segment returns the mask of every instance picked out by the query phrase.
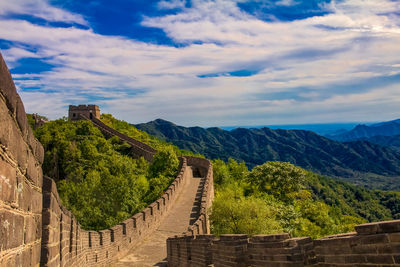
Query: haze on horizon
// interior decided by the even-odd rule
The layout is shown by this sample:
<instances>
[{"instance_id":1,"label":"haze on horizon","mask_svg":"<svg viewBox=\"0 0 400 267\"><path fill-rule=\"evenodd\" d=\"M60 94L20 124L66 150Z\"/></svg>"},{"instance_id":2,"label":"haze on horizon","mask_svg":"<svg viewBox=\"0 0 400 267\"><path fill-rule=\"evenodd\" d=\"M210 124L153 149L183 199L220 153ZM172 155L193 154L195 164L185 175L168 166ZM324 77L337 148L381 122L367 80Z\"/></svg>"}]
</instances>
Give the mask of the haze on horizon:
<instances>
[{"instance_id":1,"label":"haze on horizon","mask_svg":"<svg viewBox=\"0 0 400 267\"><path fill-rule=\"evenodd\" d=\"M69 105L92 103L99 105L102 111L132 123L139 123L161 118L186 126L264 125L345 122L385 121L400 118L400 1L380 0L176 0L169 1L123 0L16 0L12 1L0 0L0 49L9 67L28 112L35 112L53 119L65 116Z\"/></svg>"}]
</instances>

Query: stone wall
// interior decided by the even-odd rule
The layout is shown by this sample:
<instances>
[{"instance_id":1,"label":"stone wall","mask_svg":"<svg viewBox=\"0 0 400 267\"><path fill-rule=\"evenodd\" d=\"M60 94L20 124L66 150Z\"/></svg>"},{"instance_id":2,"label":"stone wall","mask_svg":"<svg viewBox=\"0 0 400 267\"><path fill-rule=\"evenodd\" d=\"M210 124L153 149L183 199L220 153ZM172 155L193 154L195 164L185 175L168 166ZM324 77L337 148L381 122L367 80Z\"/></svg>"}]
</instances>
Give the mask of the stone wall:
<instances>
[{"instance_id":1,"label":"stone wall","mask_svg":"<svg viewBox=\"0 0 400 267\"><path fill-rule=\"evenodd\" d=\"M95 118L100 119L100 110L98 106L96 105L80 105L76 106L70 105L69 108L69 114L68 118L71 120L79 120L80 118L80 116L78 115L82 114L87 117L90 118Z\"/></svg>"},{"instance_id":2,"label":"stone wall","mask_svg":"<svg viewBox=\"0 0 400 267\"><path fill-rule=\"evenodd\" d=\"M132 155L138 157L145 157L143 158L150 162L154 161L153 160L153 156L158 151L156 150L150 146L136 140L126 135L119 132L103 123L103 122L96 118L92 118L91 120L97 128L99 128L102 133L106 136L109 137L116 136L120 138L122 140L128 143L131 147ZM81 114L81 118L88 120L89 120L89 118Z\"/></svg>"},{"instance_id":3,"label":"stone wall","mask_svg":"<svg viewBox=\"0 0 400 267\"><path fill-rule=\"evenodd\" d=\"M223 266L331 266L339 267L343 266L400 266L400 220L366 224L356 226L356 232L332 236L314 240L308 237L296 238L290 238L288 234L266 235L257 235L250 238L246 235L221 235L218 239L212 235L184 236L179 236L167 239L168 249L168 266L206 266L212 264L216 267Z\"/></svg>"},{"instance_id":4,"label":"stone wall","mask_svg":"<svg viewBox=\"0 0 400 267\"><path fill-rule=\"evenodd\" d=\"M210 234L210 222L208 217L209 209L211 208L212 202L214 198L213 175L213 171L211 162L207 159L196 157L187 157L189 167L190 166L196 166L199 170L201 176L205 177L202 183L201 197L200 204L200 210L198 219L189 227L185 235L191 235Z\"/></svg>"},{"instance_id":5,"label":"stone wall","mask_svg":"<svg viewBox=\"0 0 400 267\"><path fill-rule=\"evenodd\" d=\"M44 153L42 146L33 136L32 130L28 124L23 104L18 94L7 67L0 53L0 266L38 266L40 259L41 233L42 219L41 213L42 209L42 172L41 165L43 161Z\"/></svg>"},{"instance_id":6,"label":"stone wall","mask_svg":"<svg viewBox=\"0 0 400 267\"><path fill-rule=\"evenodd\" d=\"M107 266L112 262L121 257L138 244L150 233L156 229L165 213L172 208L176 197L178 193L183 187L187 179L191 177L191 169L187 167L187 162L186 158L181 158L181 167L180 172L177 177L161 198L151 204L144 210L134 215L120 224L115 226L110 229L99 231L86 231L81 229L75 217L66 209L61 205L55 182L51 178L44 177L44 183L43 190L44 194L43 201L43 235L41 265L46 266Z\"/></svg>"}]
</instances>

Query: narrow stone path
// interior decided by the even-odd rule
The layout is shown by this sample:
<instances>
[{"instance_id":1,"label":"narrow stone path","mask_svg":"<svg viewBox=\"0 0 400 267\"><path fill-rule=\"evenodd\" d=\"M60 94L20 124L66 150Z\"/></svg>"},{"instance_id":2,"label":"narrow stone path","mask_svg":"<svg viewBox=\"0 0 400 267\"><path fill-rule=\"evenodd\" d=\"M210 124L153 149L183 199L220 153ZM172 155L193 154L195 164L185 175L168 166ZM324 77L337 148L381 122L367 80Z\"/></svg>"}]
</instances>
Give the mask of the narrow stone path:
<instances>
[{"instance_id":1,"label":"narrow stone path","mask_svg":"<svg viewBox=\"0 0 400 267\"><path fill-rule=\"evenodd\" d=\"M201 184L204 179L200 177L193 177L193 174L187 181L181 193L178 195L175 203L173 209L169 210L159 227L140 244L131 250L128 255L121 259L113 266L125 266L123 267L132 266L138 267L141 266L167 266L166 261L167 254L166 247L166 241L168 237L181 234L187 230L188 226L195 222L199 211L199 200L201 196Z\"/></svg>"}]
</instances>

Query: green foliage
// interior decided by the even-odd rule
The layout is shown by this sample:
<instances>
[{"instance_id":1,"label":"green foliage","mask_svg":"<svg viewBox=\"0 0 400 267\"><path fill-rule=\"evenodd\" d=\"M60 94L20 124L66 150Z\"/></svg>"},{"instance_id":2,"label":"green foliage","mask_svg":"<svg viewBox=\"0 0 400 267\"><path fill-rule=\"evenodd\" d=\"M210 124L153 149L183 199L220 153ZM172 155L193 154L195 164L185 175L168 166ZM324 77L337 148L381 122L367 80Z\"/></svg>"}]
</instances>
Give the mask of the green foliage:
<instances>
[{"instance_id":1,"label":"green foliage","mask_svg":"<svg viewBox=\"0 0 400 267\"><path fill-rule=\"evenodd\" d=\"M313 200L309 191L303 190L294 194L293 193L293 198L291 203L280 204L280 213L278 217L285 231L291 233L292 236L309 236L313 238L316 238L333 234L354 231L354 226L365 222L365 220L358 216L351 216L342 214L338 208L332 207L321 201L317 201Z\"/></svg>"},{"instance_id":2,"label":"green foliage","mask_svg":"<svg viewBox=\"0 0 400 267\"><path fill-rule=\"evenodd\" d=\"M28 124L32 127L30 128L34 129L35 121L33 117L33 114L26 114L27 116Z\"/></svg>"},{"instance_id":3,"label":"green foliage","mask_svg":"<svg viewBox=\"0 0 400 267\"><path fill-rule=\"evenodd\" d=\"M169 145L163 147L161 141L159 145L160 151L155 157L154 165L149 165L143 158L133 159L130 155L130 148L128 144L122 141L117 137L106 139L100 131L89 121L76 121L72 122L64 119L49 122L35 131L37 137L45 148L45 158L43 166L44 174L56 179L60 196L62 202L77 218L84 229L98 230L108 228L121 222L142 209L161 195L175 177L179 166L179 161L174 149Z\"/></svg>"},{"instance_id":4,"label":"green foliage","mask_svg":"<svg viewBox=\"0 0 400 267\"><path fill-rule=\"evenodd\" d=\"M221 160L214 160L213 165L214 185L217 189L222 188L236 181L242 180L247 177L249 171L247 167L243 162L239 163L231 158L228 160L228 164Z\"/></svg>"},{"instance_id":5,"label":"green foliage","mask_svg":"<svg viewBox=\"0 0 400 267\"><path fill-rule=\"evenodd\" d=\"M179 160L174 150L170 147L166 147L166 148L159 150L154 156L154 160L149 170L152 177L156 177L160 175L169 176L174 176L178 170Z\"/></svg>"},{"instance_id":6,"label":"green foliage","mask_svg":"<svg viewBox=\"0 0 400 267\"><path fill-rule=\"evenodd\" d=\"M318 175L288 163L280 162L267 162L248 171L245 165L229 159L227 163L220 160L213 160L214 179L216 191L216 197L213 205L211 217L212 223L212 231L216 234L232 233L263 234L273 233L281 231L287 232L294 236L310 236L314 238L345 232L353 231L355 225L370 221L388 220L400 216L400 193L396 192L374 191ZM268 221L269 228L261 222Z\"/></svg>"},{"instance_id":7,"label":"green foliage","mask_svg":"<svg viewBox=\"0 0 400 267\"><path fill-rule=\"evenodd\" d=\"M152 202L161 196L166 188L169 186L175 177L178 170L179 164L179 160L174 150L169 146L164 148L157 152L154 156L154 160L149 169L150 179L150 193L147 198L148 202Z\"/></svg>"},{"instance_id":8,"label":"green foliage","mask_svg":"<svg viewBox=\"0 0 400 267\"><path fill-rule=\"evenodd\" d=\"M250 174L248 175L247 179L253 188L253 192L264 192L275 197L280 200L287 200L291 194L297 192L301 189L305 179L305 170L292 164L285 162L267 162L263 164L254 167Z\"/></svg>"},{"instance_id":9,"label":"green foliage","mask_svg":"<svg viewBox=\"0 0 400 267\"><path fill-rule=\"evenodd\" d=\"M308 172L306 177L305 186L312 194L314 199L322 201L331 206L337 207L341 213L353 216L359 216L371 222L376 221L389 220L396 218L400 201L400 193L374 190L369 190L363 187L354 185L334 179L323 177L313 173ZM386 202L385 197L387 200L391 199L391 201Z\"/></svg>"},{"instance_id":10,"label":"green foliage","mask_svg":"<svg viewBox=\"0 0 400 267\"><path fill-rule=\"evenodd\" d=\"M251 235L255 234L274 233L282 232L282 228L275 218L278 212L275 207L271 205L261 198L251 197L244 197L241 187L233 183L226 188L217 192L213 205L210 219L212 220L212 229L213 233L218 235L226 233L239 234L247 233Z\"/></svg>"},{"instance_id":11,"label":"green foliage","mask_svg":"<svg viewBox=\"0 0 400 267\"><path fill-rule=\"evenodd\" d=\"M186 150L179 149L178 147L154 137L143 131L137 129L135 126L124 121L115 119L111 114L101 114L101 121L110 127L116 130L137 140L149 145L157 150L161 150L167 147L173 150L177 155L182 156L180 155L194 156L194 153ZM198 156L200 155L195 155ZM205 156L200 156L203 157Z\"/></svg>"}]
</instances>

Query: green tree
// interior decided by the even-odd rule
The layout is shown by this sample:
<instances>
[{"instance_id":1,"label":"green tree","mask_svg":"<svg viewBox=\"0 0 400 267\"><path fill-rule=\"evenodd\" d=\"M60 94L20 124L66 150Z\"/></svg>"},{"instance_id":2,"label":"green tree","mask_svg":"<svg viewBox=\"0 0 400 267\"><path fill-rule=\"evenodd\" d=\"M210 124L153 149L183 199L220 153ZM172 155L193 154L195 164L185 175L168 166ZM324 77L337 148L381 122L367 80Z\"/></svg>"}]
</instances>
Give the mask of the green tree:
<instances>
[{"instance_id":1,"label":"green tree","mask_svg":"<svg viewBox=\"0 0 400 267\"><path fill-rule=\"evenodd\" d=\"M264 192L268 194L272 195L278 199L283 200L287 200L290 194L290 193L297 192L302 188L304 183L306 172L304 169L295 166L289 163L285 162L267 162L253 168L247 178L253 189L253 193L258 192Z\"/></svg>"},{"instance_id":2,"label":"green tree","mask_svg":"<svg viewBox=\"0 0 400 267\"><path fill-rule=\"evenodd\" d=\"M151 178L149 175L149 165L143 158L135 159L129 156L130 150L119 138L111 138L107 140L97 128L89 121L77 121L73 122L62 119L49 122L36 130L36 135L43 145L46 152L43 167L45 175L56 178L59 192L63 205L73 212L81 224L83 228L97 230L108 228L122 221L145 207L149 203L145 199L154 192L150 191Z\"/></svg>"},{"instance_id":3,"label":"green tree","mask_svg":"<svg viewBox=\"0 0 400 267\"><path fill-rule=\"evenodd\" d=\"M353 231L355 225L367 222L356 211L349 206L343 198L342 194L347 195L348 199L360 204L366 210L367 205L375 203L372 199L372 194L352 186L319 176L288 163L278 162L268 162L254 168L250 173L245 166L231 159L226 163L220 160L213 160L214 179L216 186L216 197L213 204L211 216L212 222L212 230L214 234L233 233L266 234L284 231L289 233L293 236L309 236L316 238L328 235ZM388 196L387 205L397 206L392 198ZM325 199L320 198L321 194ZM337 192L330 188L335 188Z\"/></svg>"},{"instance_id":4,"label":"green tree","mask_svg":"<svg viewBox=\"0 0 400 267\"><path fill-rule=\"evenodd\" d=\"M267 234L280 232L283 230L275 218L277 213L273 206L269 205L263 200L259 198L251 197L245 198L239 186L233 184L233 185L226 189L218 192L213 203L211 216L210 217L212 224L212 232L217 235L230 233L235 234L247 234L251 235L258 234Z\"/></svg>"},{"instance_id":5,"label":"green tree","mask_svg":"<svg viewBox=\"0 0 400 267\"><path fill-rule=\"evenodd\" d=\"M156 177L161 175L171 177L175 176L178 170L179 164L179 160L174 150L169 147L167 147L158 151L154 156L154 158L149 170L150 172L151 177Z\"/></svg>"}]
</instances>

